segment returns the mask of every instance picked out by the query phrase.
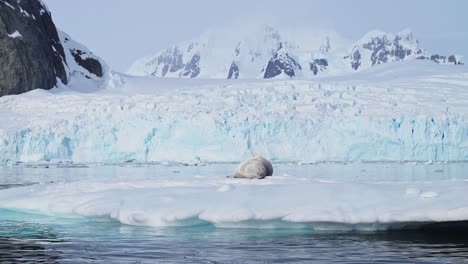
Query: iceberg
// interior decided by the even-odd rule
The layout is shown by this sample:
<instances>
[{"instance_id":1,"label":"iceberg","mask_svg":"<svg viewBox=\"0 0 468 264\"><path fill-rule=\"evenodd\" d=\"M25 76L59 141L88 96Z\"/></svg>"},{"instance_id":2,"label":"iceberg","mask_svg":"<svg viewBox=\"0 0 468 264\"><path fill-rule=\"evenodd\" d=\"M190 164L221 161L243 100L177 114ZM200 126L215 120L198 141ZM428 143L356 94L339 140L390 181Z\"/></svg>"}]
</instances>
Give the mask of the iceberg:
<instances>
[{"instance_id":1,"label":"iceberg","mask_svg":"<svg viewBox=\"0 0 468 264\"><path fill-rule=\"evenodd\" d=\"M155 170L155 174L148 178L135 178L131 175L112 179L93 178L67 182L44 183L7 189L0 191L0 209L18 213L28 213L29 217L48 216L60 221L64 219L85 219L102 222L116 221L125 225L159 227L210 225L222 228L261 228L265 229L290 228L312 229L318 231L373 231L394 229L417 228L423 224L465 221L468 217L468 201L465 194L468 187L468 180L461 178L446 180L416 181L386 181L368 182L330 178L326 175L322 178L300 173L293 175L280 174L263 180L227 179L222 176L192 176L187 174L163 176Z\"/></svg>"}]
</instances>

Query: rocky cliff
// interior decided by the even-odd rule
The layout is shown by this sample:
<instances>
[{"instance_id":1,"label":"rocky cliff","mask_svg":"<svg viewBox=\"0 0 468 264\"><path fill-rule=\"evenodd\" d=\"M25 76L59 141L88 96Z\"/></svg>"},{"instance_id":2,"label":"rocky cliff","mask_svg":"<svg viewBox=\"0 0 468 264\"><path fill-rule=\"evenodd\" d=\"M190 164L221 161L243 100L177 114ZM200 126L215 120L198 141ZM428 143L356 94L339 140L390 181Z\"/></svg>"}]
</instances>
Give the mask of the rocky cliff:
<instances>
[{"instance_id":1,"label":"rocky cliff","mask_svg":"<svg viewBox=\"0 0 468 264\"><path fill-rule=\"evenodd\" d=\"M68 83L71 76L78 69L88 77L92 74L98 77L103 77L103 63L85 48L67 48L67 44L62 42L72 41L67 36L62 39L52 19L51 14L43 2L39 0L0 0L0 96L23 93L38 88L49 89L57 85L57 82Z\"/></svg>"},{"instance_id":2,"label":"rocky cliff","mask_svg":"<svg viewBox=\"0 0 468 264\"><path fill-rule=\"evenodd\" d=\"M0 0L0 96L11 94L19 94L37 88L52 88L56 83L58 77L63 83L67 83L67 76L64 64L65 58L65 54L49 11L40 1L32 0Z\"/></svg>"}]
</instances>

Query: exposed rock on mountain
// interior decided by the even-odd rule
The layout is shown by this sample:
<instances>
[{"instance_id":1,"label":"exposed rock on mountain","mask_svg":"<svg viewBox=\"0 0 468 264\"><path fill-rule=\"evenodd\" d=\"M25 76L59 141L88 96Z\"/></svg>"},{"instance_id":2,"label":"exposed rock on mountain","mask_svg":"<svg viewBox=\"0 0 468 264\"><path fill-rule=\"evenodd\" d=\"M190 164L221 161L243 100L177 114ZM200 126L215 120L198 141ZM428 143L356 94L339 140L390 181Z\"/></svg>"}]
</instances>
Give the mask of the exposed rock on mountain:
<instances>
[{"instance_id":1,"label":"exposed rock on mountain","mask_svg":"<svg viewBox=\"0 0 468 264\"><path fill-rule=\"evenodd\" d=\"M200 55L198 54L194 54L189 62L185 65L184 69L180 74L181 77L187 77L194 78L198 76L200 72L199 64L200 62Z\"/></svg>"},{"instance_id":2,"label":"exposed rock on mountain","mask_svg":"<svg viewBox=\"0 0 468 264\"><path fill-rule=\"evenodd\" d=\"M314 73L312 74L317 75L318 73L326 70L328 66L328 61L325 59L315 59L314 61L310 63L310 70Z\"/></svg>"},{"instance_id":3,"label":"exposed rock on mountain","mask_svg":"<svg viewBox=\"0 0 468 264\"><path fill-rule=\"evenodd\" d=\"M157 67L162 67L161 70L161 75L165 77L168 72L175 72L183 68L185 66L184 65L182 61L182 54L179 50L178 47L171 47L173 48L169 48L164 52L157 58ZM156 75L157 69L154 73L154 75Z\"/></svg>"},{"instance_id":4,"label":"exposed rock on mountain","mask_svg":"<svg viewBox=\"0 0 468 264\"><path fill-rule=\"evenodd\" d=\"M282 74L283 73L291 78L296 76L296 71L302 70L301 65L286 52L283 49L282 45L280 45L280 50L274 54L268 63L264 71L264 78L267 79L273 78Z\"/></svg>"},{"instance_id":5,"label":"exposed rock on mountain","mask_svg":"<svg viewBox=\"0 0 468 264\"><path fill-rule=\"evenodd\" d=\"M83 76L88 79L92 79L97 81L104 76L107 66L104 61L95 55L85 46L75 41L67 34L59 30L57 31L64 49L66 58L64 62L67 70L68 79L75 77Z\"/></svg>"},{"instance_id":6,"label":"exposed rock on mountain","mask_svg":"<svg viewBox=\"0 0 468 264\"><path fill-rule=\"evenodd\" d=\"M78 73L86 77L98 79L104 75L104 63L90 52L86 47L74 41L66 34L57 30L54 24L50 13L45 5L39 0L0 0L0 96L26 92L38 88L49 89L57 85L58 80L66 85L72 77Z\"/></svg>"},{"instance_id":7,"label":"exposed rock on mountain","mask_svg":"<svg viewBox=\"0 0 468 264\"><path fill-rule=\"evenodd\" d=\"M420 56L416 59L427 60L431 60L437 63L442 64L446 64L463 65L463 63L460 56L452 55L448 56L443 56L438 54L434 54L429 57L427 56Z\"/></svg>"},{"instance_id":8,"label":"exposed rock on mountain","mask_svg":"<svg viewBox=\"0 0 468 264\"><path fill-rule=\"evenodd\" d=\"M362 57L360 52L359 51L359 47L357 46L355 46L352 51L350 55L346 57L345 58L345 59L349 58L351 61L351 68L354 70L358 70L361 65L361 61Z\"/></svg>"},{"instance_id":9,"label":"exposed rock on mountain","mask_svg":"<svg viewBox=\"0 0 468 264\"><path fill-rule=\"evenodd\" d=\"M368 68L368 65L372 66L379 64L404 60L413 56L422 54L423 50L419 47L419 43L414 37L412 32L408 31L404 31L395 35L377 31L375 31L367 34L356 44L349 55L344 58L350 60L351 69L357 70L366 65ZM364 60L364 65L362 60Z\"/></svg>"},{"instance_id":10,"label":"exposed rock on mountain","mask_svg":"<svg viewBox=\"0 0 468 264\"><path fill-rule=\"evenodd\" d=\"M232 62L231 66L229 70L228 77L226 78L230 79L235 78L233 79L238 79L239 77L239 68L235 62Z\"/></svg>"},{"instance_id":11,"label":"exposed rock on mountain","mask_svg":"<svg viewBox=\"0 0 468 264\"><path fill-rule=\"evenodd\" d=\"M250 32L234 33L226 35L226 31L209 31L198 38L190 41L179 44L136 62L129 71L130 74L143 76L209 78L257 78L262 72L268 62L274 58L279 49L280 44L282 40L277 30L268 26Z\"/></svg>"},{"instance_id":12,"label":"exposed rock on mountain","mask_svg":"<svg viewBox=\"0 0 468 264\"><path fill-rule=\"evenodd\" d=\"M447 56L433 55L422 49L411 31L407 30L394 34L377 31L370 32L356 42L350 42L333 32L289 32L282 34L276 29L269 26L264 26L259 29L214 31L204 34L199 38L185 43L180 44L134 63L127 73L143 76L151 75L164 77L236 78L312 78L319 75L339 75L368 69L376 65L398 61L417 59L427 59L438 63L461 64L461 56Z\"/></svg>"},{"instance_id":13,"label":"exposed rock on mountain","mask_svg":"<svg viewBox=\"0 0 468 264\"><path fill-rule=\"evenodd\" d=\"M85 69L99 77L103 77L103 71L102 66L98 60L90 57L88 53L84 51L80 50L78 50L74 49L70 50L72 55L74 59L77 63L79 65Z\"/></svg>"},{"instance_id":14,"label":"exposed rock on mountain","mask_svg":"<svg viewBox=\"0 0 468 264\"><path fill-rule=\"evenodd\" d=\"M12 94L19 94L37 88L52 88L56 83L58 77L63 83L67 83L67 77L66 70L64 66L65 56L58 34L49 12L43 3L37 0L20 1L14 0L0 0L0 96Z\"/></svg>"}]
</instances>

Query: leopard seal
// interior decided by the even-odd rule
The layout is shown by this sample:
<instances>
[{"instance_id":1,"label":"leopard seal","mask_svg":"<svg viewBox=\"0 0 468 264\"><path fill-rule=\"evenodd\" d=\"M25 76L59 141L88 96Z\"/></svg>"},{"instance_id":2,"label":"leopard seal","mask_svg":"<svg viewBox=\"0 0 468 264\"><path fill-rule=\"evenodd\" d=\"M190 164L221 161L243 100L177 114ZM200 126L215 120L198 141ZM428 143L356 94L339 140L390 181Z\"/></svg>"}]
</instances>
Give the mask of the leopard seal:
<instances>
[{"instance_id":1,"label":"leopard seal","mask_svg":"<svg viewBox=\"0 0 468 264\"><path fill-rule=\"evenodd\" d=\"M256 155L243 161L239 164L235 170L234 174L227 177L234 178L260 179L266 178L265 177L273 175L273 167L271 163L260 155Z\"/></svg>"}]
</instances>

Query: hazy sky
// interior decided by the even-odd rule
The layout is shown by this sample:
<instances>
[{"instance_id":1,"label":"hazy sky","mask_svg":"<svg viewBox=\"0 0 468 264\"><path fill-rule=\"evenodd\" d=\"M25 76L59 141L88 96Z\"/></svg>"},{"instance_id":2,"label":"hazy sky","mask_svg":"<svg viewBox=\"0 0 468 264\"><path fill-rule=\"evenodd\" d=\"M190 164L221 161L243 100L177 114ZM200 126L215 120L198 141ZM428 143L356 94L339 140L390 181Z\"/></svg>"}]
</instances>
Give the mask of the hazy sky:
<instances>
[{"instance_id":1,"label":"hazy sky","mask_svg":"<svg viewBox=\"0 0 468 264\"><path fill-rule=\"evenodd\" d=\"M236 25L238 23L250 23L305 27L331 29L348 38L356 40L370 30L377 29L390 32L397 32L405 28L411 28L422 47L430 51L444 54L453 53L468 56L468 1L462 0L394 0L384 1L378 0L247 0L179 0L175 1L145 0L43 0L48 6L58 27L70 34L73 38L88 46L93 52L104 58L112 68L125 72L132 62L140 57L154 53L173 44L196 37L208 28Z\"/></svg>"}]
</instances>

